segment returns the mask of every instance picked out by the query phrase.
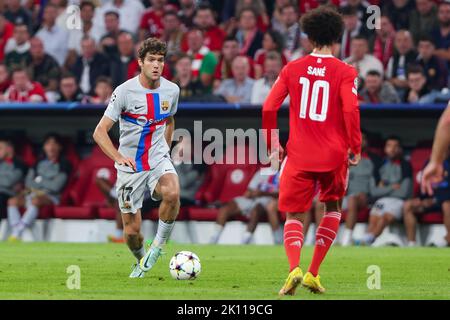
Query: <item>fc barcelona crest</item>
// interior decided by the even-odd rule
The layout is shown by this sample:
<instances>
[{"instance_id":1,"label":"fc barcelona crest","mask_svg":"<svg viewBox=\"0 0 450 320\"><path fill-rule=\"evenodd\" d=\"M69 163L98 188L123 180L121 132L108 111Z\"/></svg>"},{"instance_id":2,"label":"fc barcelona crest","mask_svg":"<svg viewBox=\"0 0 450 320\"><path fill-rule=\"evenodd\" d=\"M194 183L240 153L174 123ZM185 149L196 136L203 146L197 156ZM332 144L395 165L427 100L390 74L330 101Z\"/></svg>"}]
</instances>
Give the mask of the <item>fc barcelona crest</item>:
<instances>
[{"instance_id":1,"label":"fc barcelona crest","mask_svg":"<svg viewBox=\"0 0 450 320\"><path fill-rule=\"evenodd\" d=\"M166 112L169 108L169 101L162 101L162 111Z\"/></svg>"}]
</instances>

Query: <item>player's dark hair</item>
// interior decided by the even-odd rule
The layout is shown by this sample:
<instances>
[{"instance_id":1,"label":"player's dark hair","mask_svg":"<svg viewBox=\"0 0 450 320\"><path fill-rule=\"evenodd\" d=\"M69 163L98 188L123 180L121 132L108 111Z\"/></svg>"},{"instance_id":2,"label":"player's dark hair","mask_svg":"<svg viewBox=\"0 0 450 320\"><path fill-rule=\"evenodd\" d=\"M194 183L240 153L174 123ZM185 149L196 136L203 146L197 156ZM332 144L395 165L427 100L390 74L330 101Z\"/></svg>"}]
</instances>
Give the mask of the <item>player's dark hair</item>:
<instances>
[{"instance_id":1,"label":"player's dark hair","mask_svg":"<svg viewBox=\"0 0 450 320\"><path fill-rule=\"evenodd\" d=\"M334 10L326 7L319 7L308 12L301 17L301 27L315 47L331 46L332 44L340 41L344 27L341 15Z\"/></svg>"},{"instance_id":2,"label":"player's dark hair","mask_svg":"<svg viewBox=\"0 0 450 320\"><path fill-rule=\"evenodd\" d=\"M52 139L62 148L63 146L63 142L62 138L58 133L54 132L50 132L45 135L43 142L44 144L50 140Z\"/></svg>"},{"instance_id":3,"label":"player's dark hair","mask_svg":"<svg viewBox=\"0 0 450 320\"><path fill-rule=\"evenodd\" d=\"M149 38L144 41L139 49L138 54L138 58L143 62L147 54L158 55L162 55L165 57L167 53L167 47L166 43L156 38L151 37L153 38Z\"/></svg>"},{"instance_id":4,"label":"player's dark hair","mask_svg":"<svg viewBox=\"0 0 450 320\"><path fill-rule=\"evenodd\" d=\"M375 70L371 69L373 70L369 70L367 73L367 76L376 76L381 78L381 73L379 71Z\"/></svg>"}]
</instances>

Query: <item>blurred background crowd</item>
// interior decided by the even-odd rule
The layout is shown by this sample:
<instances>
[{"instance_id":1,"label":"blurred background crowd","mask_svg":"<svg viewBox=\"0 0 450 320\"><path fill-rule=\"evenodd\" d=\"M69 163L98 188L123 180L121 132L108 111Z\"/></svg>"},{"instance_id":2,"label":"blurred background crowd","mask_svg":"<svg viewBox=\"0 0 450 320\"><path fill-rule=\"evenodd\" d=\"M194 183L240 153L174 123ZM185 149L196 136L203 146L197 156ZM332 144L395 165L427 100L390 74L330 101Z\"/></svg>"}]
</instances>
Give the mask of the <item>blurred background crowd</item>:
<instances>
[{"instance_id":1,"label":"blurred background crowd","mask_svg":"<svg viewBox=\"0 0 450 320\"><path fill-rule=\"evenodd\" d=\"M335 55L356 67L360 77L360 101L367 103L430 103L446 101L450 98L448 89L450 54L450 1L416 0L365 0L225 0L221 1L171 0L3 0L0 5L0 97L2 101L64 102L107 103L114 88L139 73L136 51L142 40L148 37L157 37L167 41L168 53L163 76L177 83L181 89L181 101L261 104L281 69L286 63L310 53L312 48L307 35L302 32L299 22L302 13L319 6L331 6L343 15L345 28L341 41L335 48ZM373 4L380 8L379 19L374 19L373 11L366 9Z\"/></svg>"}]
</instances>

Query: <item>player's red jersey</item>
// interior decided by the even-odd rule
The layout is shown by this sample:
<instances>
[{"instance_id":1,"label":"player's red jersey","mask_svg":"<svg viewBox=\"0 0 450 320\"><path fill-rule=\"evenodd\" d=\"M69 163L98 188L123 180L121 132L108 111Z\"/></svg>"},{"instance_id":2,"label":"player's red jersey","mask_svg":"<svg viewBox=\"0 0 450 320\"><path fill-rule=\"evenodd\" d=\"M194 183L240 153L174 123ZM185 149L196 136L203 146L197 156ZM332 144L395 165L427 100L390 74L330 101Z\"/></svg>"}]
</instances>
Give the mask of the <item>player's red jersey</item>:
<instances>
[{"instance_id":1,"label":"player's red jersey","mask_svg":"<svg viewBox=\"0 0 450 320\"><path fill-rule=\"evenodd\" d=\"M335 170L347 160L349 147L355 154L360 153L361 141L359 110L357 95L357 72L353 67L330 55L321 55L313 53L302 58L291 62L283 68L268 97L263 107L263 128L268 130L268 146L278 144L278 137L270 141L271 131L277 127L277 112L286 96L290 94L290 102L289 139L287 145L287 155L292 166L299 170L313 172L323 172Z\"/></svg>"}]
</instances>

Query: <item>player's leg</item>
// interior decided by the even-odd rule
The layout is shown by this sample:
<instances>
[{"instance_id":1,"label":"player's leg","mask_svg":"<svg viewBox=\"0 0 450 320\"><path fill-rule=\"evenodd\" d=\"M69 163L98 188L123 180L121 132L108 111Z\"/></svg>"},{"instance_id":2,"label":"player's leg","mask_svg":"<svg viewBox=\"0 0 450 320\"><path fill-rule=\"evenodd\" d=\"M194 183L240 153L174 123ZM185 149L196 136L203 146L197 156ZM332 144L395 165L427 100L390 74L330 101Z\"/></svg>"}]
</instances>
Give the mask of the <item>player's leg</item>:
<instances>
[{"instance_id":1,"label":"player's leg","mask_svg":"<svg viewBox=\"0 0 450 320\"><path fill-rule=\"evenodd\" d=\"M389 197L385 198L382 219L378 221L373 231L373 235L377 238L382 233L385 228L393 223L397 220L401 220L403 215L402 210L404 203L405 202L401 199Z\"/></svg>"},{"instance_id":2,"label":"player's leg","mask_svg":"<svg viewBox=\"0 0 450 320\"><path fill-rule=\"evenodd\" d=\"M379 198L375 203L370 211L368 226L366 231L362 239L360 243L370 245L375 241L376 236L375 234L377 229L379 229L379 225L383 223L383 218L385 207L385 198Z\"/></svg>"},{"instance_id":3,"label":"player's leg","mask_svg":"<svg viewBox=\"0 0 450 320\"><path fill-rule=\"evenodd\" d=\"M297 287L301 282L303 278L303 274L300 268L301 249L304 242L303 227L303 223L305 219L305 214L311 206L314 195L315 187L316 183L315 176L311 173L299 171L290 166L289 160L286 163L280 174L279 201L279 207L280 211L286 212L286 221L284 227L284 246L289 264L289 274L284 284L279 293L281 295L294 295Z\"/></svg>"},{"instance_id":4,"label":"player's leg","mask_svg":"<svg viewBox=\"0 0 450 320\"><path fill-rule=\"evenodd\" d=\"M228 220L237 215L241 214L241 210L238 204L242 204L245 202L251 202L251 200L246 198L241 197L237 197L219 208L219 211L216 220L214 233L210 240L210 244L216 244L219 240L224 228L224 227Z\"/></svg>"},{"instance_id":5,"label":"player's leg","mask_svg":"<svg viewBox=\"0 0 450 320\"><path fill-rule=\"evenodd\" d=\"M253 234L256 228L258 223L262 217L266 214L266 211L264 207L261 203L256 203L256 205L250 210L249 219L247 226L241 241L242 244L249 244L253 236Z\"/></svg>"},{"instance_id":6,"label":"player's leg","mask_svg":"<svg viewBox=\"0 0 450 320\"><path fill-rule=\"evenodd\" d=\"M145 273L140 267L139 263L141 259L145 256L144 238L141 232L142 217L140 209L137 209L136 213L122 213L121 217L123 221L123 232L126 244L133 255L136 259L136 263L132 265L132 270L129 276L131 278L139 278L144 277Z\"/></svg>"},{"instance_id":7,"label":"player's leg","mask_svg":"<svg viewBox=\"0 0 450 320\"><path fill-rule=\"evenodd\" d=\"M47 195L31 195L26 197L25 202L25 206L26 210L20 221L19 225L13 230L12 236L20 239L25 229L32 227L37 218L39 214L39 208L46 205L51 205L54 203L51 198Z\"/></svg>"},{"instance_id":8,"label":"player's leg","mask_svg":"<svg viewBox=\"0 0 450 320\"><path fill-rule=\"evenodd\" d=\"M357 220L358 212L367 205L367 197L363 192L358 194L352 195L346 197L346 200L343 206L343 210L347 210L344 233L343 234L341 244L344 246L349 246L352 242L353 234L353 230L356 224Z\"/></svg>"},{"instance_id":9,"label":"player's leg","mask_svg":"<svg viewBox=\"0 0 450 320\"><path fill-rule=\"evenodd\" d=\"M272 199L267 205L265 209L266 209L267 214L269 223L271 226L275 244L281 244L283 241L283 230L280 224L278 205L278 199Z\"/></svg>"},{"instance_id":10,"label":"player's leg","mask_svg":"<svg viewBox=\"0 0 450 320\"><path fill-rule=\"evenodd\" d=\"M417 214L421 211L421 199L416 198L405 201L403 209L403 219L406 231L408 242L408 246L416 246L416 236Z\"/></svg>"},{"instance_id":11,"label":"player's leg","mask_svg":"<svg viewBox=\"0 0 450 320\"><path fill-rule=\"evenodd\" d=\"M443 219L444 225L446 229L447 235L446 233L445 239L447 242L447 246L450 246L450 200L449 200L442 202Z\"/></svg>"},{"instance_id":12,"label":"player's leg","mask_svg":"<svg viewBox=\"0 0 450 320\"><path fill-rule=\"evenodd\" d=\"M25 206L25 197L21 195L17 195L19 196L12 197L8 199L7 206L7 214L8 222L11 232L11 236L7 239L10 241L14 241L18 239L15 235L19 234L19 230L21 221L21 215L19 209Z\"/></svg>"},{"instance_id":13,"label":"player's leg","mask_svg":"<svg viewBox=\"0 0 450 320\"><path fill-rule=\"evenodd\" d=\"M341 216L341 209L340 205L347 189L348 173L348 164L344 163L338 168L332 172L318 173L317 176L320 183L320 196L319 201L325 203L324 211L324 215L319 224L316 233L316 239L312 261L304 278L303 285L313 292L318 293L322 293L325 291L324 287L320 284L319 269L324 259L336 237L339 228Z\"/></svg>"}]
</instances>

